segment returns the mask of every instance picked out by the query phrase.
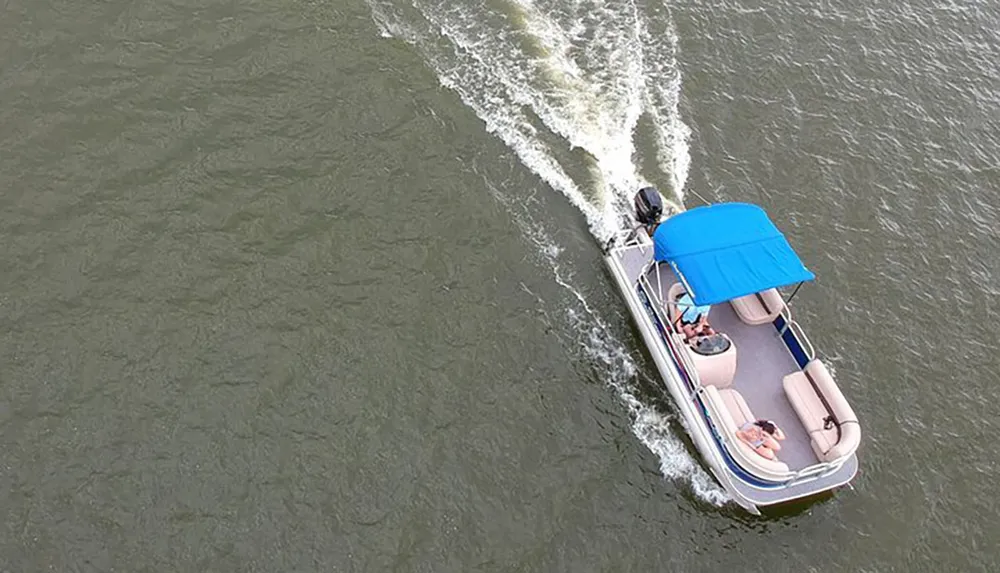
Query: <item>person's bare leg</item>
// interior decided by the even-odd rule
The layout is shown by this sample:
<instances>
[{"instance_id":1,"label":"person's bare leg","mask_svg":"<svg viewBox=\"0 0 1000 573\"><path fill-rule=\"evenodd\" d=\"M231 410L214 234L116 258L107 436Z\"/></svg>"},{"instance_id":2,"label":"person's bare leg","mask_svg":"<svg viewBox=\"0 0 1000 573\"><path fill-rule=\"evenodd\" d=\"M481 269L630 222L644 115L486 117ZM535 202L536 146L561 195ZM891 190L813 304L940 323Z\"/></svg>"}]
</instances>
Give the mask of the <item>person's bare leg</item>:
<instances>
[{"instance_id":1,"label":"person's bare leg","mask_svg":"<svg viewBox=\"0 0 1000 573\"><path fill-rule=\"evenodd\" d=\"M681 328L685 336L686 341L692 338L697 335L697 333L694 325L688 324L681 324Z\"/></svg>"},{"instance_id":2,"label":"person's bare leg","mask_svg":"<svg viewBox=\"0 0 1000 573\"><path fill-rule=\"evenodd\" d=\"M759 446L755 451L760 455L765 458L770 460L774 460L776 456L774 452L766 446Z\"/></svg>"},{"instance_id":3,"label":"person's bare leg","mask_svg":"<svg viewBox=\"0 0 1000 573\"><path fill-rule=\"evenodd\" d=\"M705 336L709 336L715 334L714 330L705 317L702 317L698 323L698 327L701 334Z\"/></svg>"}]
</instances>

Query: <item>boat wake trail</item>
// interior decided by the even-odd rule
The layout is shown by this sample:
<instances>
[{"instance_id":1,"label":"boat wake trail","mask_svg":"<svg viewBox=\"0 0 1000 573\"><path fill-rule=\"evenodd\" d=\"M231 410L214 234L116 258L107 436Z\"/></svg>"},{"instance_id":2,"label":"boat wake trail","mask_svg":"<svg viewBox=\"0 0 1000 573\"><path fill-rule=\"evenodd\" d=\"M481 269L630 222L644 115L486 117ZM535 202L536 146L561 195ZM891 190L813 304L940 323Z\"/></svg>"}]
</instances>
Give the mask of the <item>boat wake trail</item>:
<instances>
[{"instance_id":1,"label":"boat wake trail","mask_svg":"<svg viewBox=\"0 0 1000 573\"><path fill-rule=\"evenodd\" d=\"M679 207L689 162L687 143L689 132L678 114L680 79L675 57L676 40L669 14L661 4L645 7L641 1L609 2L602 0L467 0L460 5L436 0L367 0L375 21L385 36L405 40L417 49L445 86L455 91L497 137L513 150L521 162L582 211L595 238L602 243L632 222L629 210L632 195L642 184L653 183ZM675 433L674 419L638 398L637 369L627 350L575 285L559 249L518 190L491 190L506 206L553 270L555 281L568 290L564 315L588 357L613 386L633 417L633 433L659 457L663 475L686 481L702 499L721 505L726 495L696 463Z\"/></svg>"}]
</instances>

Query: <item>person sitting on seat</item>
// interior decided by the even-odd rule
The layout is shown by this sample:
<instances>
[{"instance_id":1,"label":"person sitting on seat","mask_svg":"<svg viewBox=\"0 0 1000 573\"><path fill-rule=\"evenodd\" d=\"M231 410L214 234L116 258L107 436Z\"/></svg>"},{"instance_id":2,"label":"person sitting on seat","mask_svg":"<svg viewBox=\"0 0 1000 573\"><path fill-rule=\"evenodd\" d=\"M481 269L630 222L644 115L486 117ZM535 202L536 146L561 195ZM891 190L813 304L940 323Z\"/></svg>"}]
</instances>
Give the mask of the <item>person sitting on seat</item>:
<instances>
[{"instance_id":1,"label":"person sitting on seat","mask_svg":"<svg viewBox=\"0 0 1000 573\"><path fill-rule=\"evenodd\" d=\"M784 432L773 422L768 420L756 420L744 423L735 435L749 445L756 453L769 460L775 460L777 451L782 448L777 440L785 440Z\"/></svg>"},{"instance_id":2,"label":"person sitting on seat","mask_svg":"<svg viewBox=\"0 0 1000 573\"><path fill-rule=\"evenodd\" d=\"M697 306L687 291L675 300L680 312L676 322L677 325L685 337L685 340L689 342L698 337L714 335L715 331L708 322L708 316L711 306L707 305Z\"/></svg>"}]
</instances>

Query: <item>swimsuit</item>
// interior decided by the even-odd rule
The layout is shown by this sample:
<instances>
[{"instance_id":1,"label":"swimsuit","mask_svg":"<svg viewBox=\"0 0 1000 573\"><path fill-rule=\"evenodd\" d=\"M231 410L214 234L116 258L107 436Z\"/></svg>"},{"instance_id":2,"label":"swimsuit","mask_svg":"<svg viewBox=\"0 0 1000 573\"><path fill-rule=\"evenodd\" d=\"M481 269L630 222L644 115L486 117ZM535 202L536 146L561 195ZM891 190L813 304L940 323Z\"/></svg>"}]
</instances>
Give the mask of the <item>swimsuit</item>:
<instances>
[{"instance_id":1,"label":"swimsuit","mask_svg":"<svg viewBox=\"0 0 1000 573\"><path fill-rule=\"evenodd\" d=\"M697 322L702 315L707 316L711 307L710 305L697 306L689 294L685 293L675 302L682 312L681 321L684 324L693 324Z\"/></svg>"},{"instance_id":2,"label":"swimsuit","mask_svg":"<svg viewBox=\"0 0 1000 573\"><path fill-rule=\"evenodd\" d=\"M745 422L740 428L740 430L745 432L751 428L756 428L760 436L764 436L764 430L758 427L755 422ZM766 439L767 438L761 437L755 440L748 440L751 447L755 449L764 445L765 445Z\"/></svg>"}]
</instances>

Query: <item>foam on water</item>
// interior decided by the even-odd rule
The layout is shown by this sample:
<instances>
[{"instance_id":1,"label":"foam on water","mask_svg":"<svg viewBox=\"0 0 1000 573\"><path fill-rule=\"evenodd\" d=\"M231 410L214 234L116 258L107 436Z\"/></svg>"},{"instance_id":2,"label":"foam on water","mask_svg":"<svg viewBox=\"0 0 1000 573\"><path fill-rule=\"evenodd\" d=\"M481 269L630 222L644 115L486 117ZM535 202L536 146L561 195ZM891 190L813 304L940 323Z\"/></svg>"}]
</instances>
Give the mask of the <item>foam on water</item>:
<instances>
[{"instance_id":1,"label":"foam on water","mask_svg":"<svg viewBox=\"0 0 1000 573\"><path fill-rule=\"evenodd\" d=\"M629 224L631 195L647 180L667 180L676 205L680 205L689 162L687 140L689 133L678 113L680 79L675 60L676 39L667 13L647 14L633 2L608 2L597 0L471 0L459 6L428 0L368 0L373 16L383 35L401 38L417 48L445 86L455 91L497 137L512 149L523 163L584 213L594 237L603 242ZM696 462L670 427L676 420L638 398L636 366L626 349L576 286L557 245L517 190L491 188L492 194L507 207L526 236L537 245L555 279L569 294L561 312L589 358L607 379L631 414L633 433L659 457L662 475L687 481L700 498L719 505L727 499L724 492ZM641 174L636 166L642 162L633 137L641 121L654 135L657 173Z\"/></svg>"}]
</instances>

